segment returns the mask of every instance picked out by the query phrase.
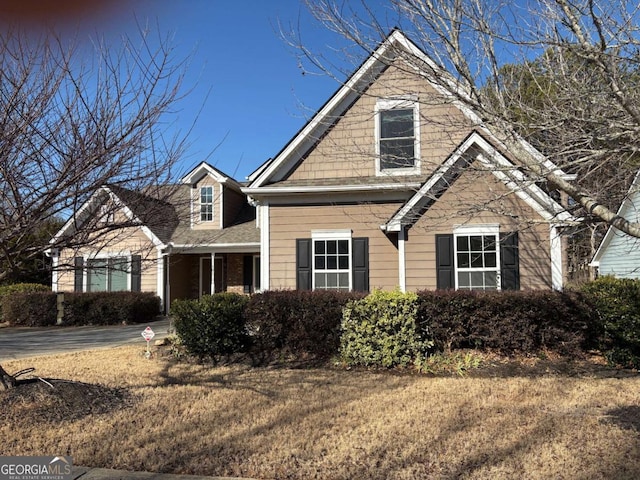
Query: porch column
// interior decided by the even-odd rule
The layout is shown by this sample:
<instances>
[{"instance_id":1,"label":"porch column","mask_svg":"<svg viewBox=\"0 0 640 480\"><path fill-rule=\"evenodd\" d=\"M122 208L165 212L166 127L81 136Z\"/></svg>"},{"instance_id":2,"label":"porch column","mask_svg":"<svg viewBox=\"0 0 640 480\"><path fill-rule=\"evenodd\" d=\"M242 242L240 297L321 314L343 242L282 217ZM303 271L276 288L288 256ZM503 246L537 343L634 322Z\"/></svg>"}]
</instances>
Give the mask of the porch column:
<instances>
[{"instance_id":1,"label":"porch column","mask_svg":"<svg viewBox=\"0 0 640 480\"><path fill-rule=\"evenodd\" d=\"M561 291L563 290L563 276L562 253L562 241L559 228L554 225L550 225L550 242L552 287L554 290Z\"/></svg>"},{"instance_id":2,"label":"porch column","mask_svg":"<svg viewBox=\"0 0 640 480\"><path fill-rule=\"evenodd\" d=\"M211 252L211 283L210 287L211 289L210 291L212 295L216 292L215 285L216 287L215 268L215 252Z\"/></svg>"},{"instance_id":3,"label":"porch column","mask_svg":"<svg viewBox=\"0 0 640 480\"><path fill-rule=\"evenodd\" d=\"M398 234L398 249L399 271L399 287L401 292L406 292L406 272L405 249L405 244L406 234L405 229L402 225Z\"/></svg>"}]
</instances>

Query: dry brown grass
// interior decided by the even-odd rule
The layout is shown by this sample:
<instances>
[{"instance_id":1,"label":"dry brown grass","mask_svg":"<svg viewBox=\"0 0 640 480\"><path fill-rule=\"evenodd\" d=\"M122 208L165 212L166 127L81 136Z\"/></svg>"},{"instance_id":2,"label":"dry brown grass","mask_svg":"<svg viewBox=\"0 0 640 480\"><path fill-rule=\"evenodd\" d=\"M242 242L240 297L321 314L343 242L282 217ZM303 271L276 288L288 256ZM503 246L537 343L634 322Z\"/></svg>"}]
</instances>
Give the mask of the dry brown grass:
<instances>
[{"instance_id":1,"label":"dry brown grass","mask_svg":"<svg viewBox=\"0 0 640 480\"><path fill-rule=\"evenodd\" d=\"M323 369L254 369L244 366L214 368L178 363L167 357L143 358L139 346L5 362L8 372L35 365L38 375L77 380L100 386L111 395L104 405L94 401L90 410L77 406L80 413L67 419L62 409L37 407L38 395L26 396L24 402L8 401L8 395L0 392L0 455L70 454L76 464L120 469L286 479L419 479L463 478L510 479L515 478L640 479L640 377L586 365L557 368L558 362L498 366L483 370L475 378L437 377Z\"/></svg>"}]
</instances>

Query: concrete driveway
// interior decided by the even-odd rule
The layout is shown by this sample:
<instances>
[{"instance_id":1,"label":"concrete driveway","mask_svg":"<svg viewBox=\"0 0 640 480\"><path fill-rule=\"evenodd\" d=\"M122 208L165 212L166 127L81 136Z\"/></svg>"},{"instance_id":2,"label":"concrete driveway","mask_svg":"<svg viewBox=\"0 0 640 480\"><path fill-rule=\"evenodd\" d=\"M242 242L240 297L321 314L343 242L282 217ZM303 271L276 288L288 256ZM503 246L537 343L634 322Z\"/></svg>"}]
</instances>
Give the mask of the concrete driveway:
<instances>
[{"instance_id":1,"label":"concrete driveway","mask_svg":"<svg viewBox=\"0 0 640 480\"><path fill-rule=\"evenodd\" d=\"M139 343L142 348L147 345L141 333L149 325L156 335L152 341L168 336L170 324L168 317L150 323L130 325L100 326L65 327L30 328L20 327L14 328L8 327L0 328L0 362L5 360L83 350L88 350L118 346L133 343Z\"/></svg>"}]
</instances>

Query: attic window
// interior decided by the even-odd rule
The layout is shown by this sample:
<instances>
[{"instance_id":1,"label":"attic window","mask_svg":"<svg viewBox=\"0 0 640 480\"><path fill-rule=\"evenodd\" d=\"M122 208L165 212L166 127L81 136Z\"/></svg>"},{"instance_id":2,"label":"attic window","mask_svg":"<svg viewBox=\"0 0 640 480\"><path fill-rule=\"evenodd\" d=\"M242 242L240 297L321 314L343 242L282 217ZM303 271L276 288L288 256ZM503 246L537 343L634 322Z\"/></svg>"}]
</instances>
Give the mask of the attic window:
<instances>
[{"instance_id":1,"label":"attic window","mask_svg":"<svg viewBox=\"0 0 640 480\"><path fill-rule=\"evenodd\" d=\"M213 186L204 186L200 188L200 220L203 222L208 222L213 221Z\"/></svg>"},{"instance_id":2,"label":"attic window","mask_svg":"<svg viewBox=\"0 0 640 480\"><path fill-rule=\"evenodd\" d=\"M398 174L419 173L419 137L418 104L414 98L382 99L376 103L376 126L377 172L387 174Z\"/></svg>"}]
</instances>

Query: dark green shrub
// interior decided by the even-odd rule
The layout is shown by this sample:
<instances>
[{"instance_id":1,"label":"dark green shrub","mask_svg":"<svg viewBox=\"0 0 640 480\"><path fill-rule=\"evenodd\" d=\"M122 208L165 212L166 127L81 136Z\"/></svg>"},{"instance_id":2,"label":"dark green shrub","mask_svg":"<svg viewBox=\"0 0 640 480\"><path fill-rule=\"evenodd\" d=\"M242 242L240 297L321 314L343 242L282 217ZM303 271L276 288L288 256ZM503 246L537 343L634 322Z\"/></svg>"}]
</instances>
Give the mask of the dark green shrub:
<instances>
[{"instance_id":1,"label":"dark green shrub","mask_svg":"<svg viewBox=\"0 0 640 480\"><path fill-rule=\"evenodd\" d=\"M436 349L440 351L463 348L475 348L496 350L504 354L522 353L531 354L543 350L550 350L566 355L579 355L589 346L590 332L594 321L590 306L583 295L577 292L533 291L498 292L438 291L419 291L418 324L421 332L435 342Z\"/></svg>"},{"instance_id":2,"label":"dark green shrub","mask_svg":"<svg viewBox=\"0 0 640 480\"><path fill-rule=\"evenodd\" d=\"M609 276L605 276L584 285L580 288L589 297L595 308L598 315L599 348L610 364L636 368L640 368L640 281L629 279L620 279Z\"/></svg>"},{"instance_id":3,"label":"dark green shrub","mask_svg":"<svg viewBox=\"0 0 640 480\"><path fill-rule=\"evenodd\" d=\"M57 320L57 296L55 292L47 292L21 293L13 293L5 296L2 300L4 316L5 320L12 326L22 326L35 327L55 325Z\"/></svg>"},{"instance_id":4,"label":"dark green shrub","mask_svg":"<svg viewBox=\"0 0 640 480\"><path fill-rule=\"evenodd\" d=\"M143 323L151 322L160 312L161 305L159 297L150 292L89 292L85 293L64 293L64 315L63 324L68 325L105 325Z\"/></svg>"},{"instance_id":5,"label":"dark green shrub","mask_svg":"<svg viewBox=\"0 0 640 480\"><path fill-rule=\"evenodd\" d=\"M14 284L4 285L0 286L0 322L7 321L3 319L3 309L2 305L3 303L3 299L8 295L19 293L49 292L51 292L51 288L46 285L31 283L20 283Z\"/></svg>"},{"instance_id":6,"label":"dark green shrub","mask_svg":"<svg viewBox=\"0 0 640 480\"><path fill-rule=\"evenodd\" d=\"M252 296L246 310L247 327L252 339L252 358L260 364L277 357L290 356L307 359L322 360L330 358L338 353L340 341L340 324L342 317L342 310L349 300L363 297L362 293L344 292L326 290L308 291L282 290L264 292Z\"/></svg>"},{"instance_id":7,"label":"dark green shrub","mask_svg":"<svg viewBox=\"0 0 640 480\"><path fill-rule=\"evenodd\" d=\"M208 295L199 300L179 300L174 302L171 308L171 314L174 320L175 329L178 336L188 352L200 358L209 358L216 362L220 356L246 351L249 340L245 325L244 310L249 300L247 296L231 293L219 293L212 295Z\"/></svg>"},{"instance_id":8,"label":"dark green shrub","mask_svg":"<svg viewBox=\"0 0 640 480\"><path fill-rule=\"evenodd\" d=\"M398 291L386 291L376 290L365 298L349 302L344 309L341 331L340 354L343 361L349 365L378 366L385 367L406 366L422 359L433 344L427 340L420 338L416 325L418 298L415 293L402 293Z\"/></svg>"}]
</instances>

